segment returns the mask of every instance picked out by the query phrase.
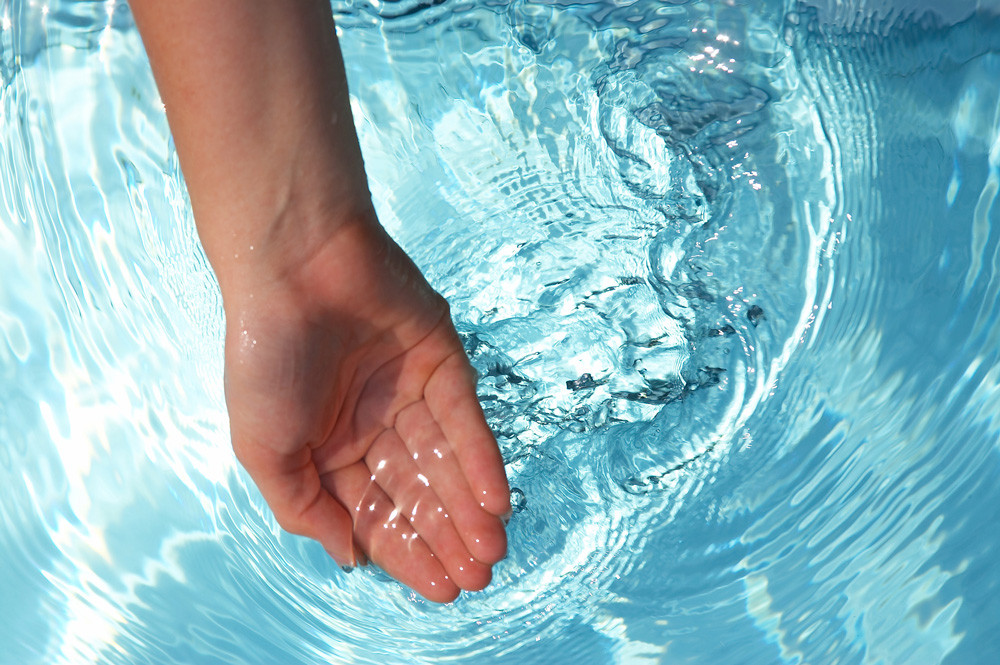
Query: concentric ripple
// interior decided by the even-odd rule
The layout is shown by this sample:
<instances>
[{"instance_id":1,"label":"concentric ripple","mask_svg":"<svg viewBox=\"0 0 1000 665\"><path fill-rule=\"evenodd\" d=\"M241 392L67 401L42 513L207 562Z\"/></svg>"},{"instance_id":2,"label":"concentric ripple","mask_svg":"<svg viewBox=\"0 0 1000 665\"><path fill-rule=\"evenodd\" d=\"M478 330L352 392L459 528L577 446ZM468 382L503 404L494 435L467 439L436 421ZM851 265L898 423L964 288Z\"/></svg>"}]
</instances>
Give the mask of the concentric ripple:
<instances>
[{"instance_id":1,"label":"concentric ripple","mask_svg":"<svg viewBox=\"0 0 1000 665\"><path fill-rule=\"evenodd\" d=\"M344 573L313 543L283 533L229 451L221 386L222 313L214 281L200 248L158 97L125 3L103 2L0 3L0 516L0 662L5 663L865 663L993 663L1000 652L999 533L1000 294L1000 7L981 2L797 2L362 0L335 5L373 194L383 221L447 298L480 381L480 397L504 454L517 508L508 528L511 547L490 588L442 607L425 603L373 568Z\"/></svg>"}]
</instances>

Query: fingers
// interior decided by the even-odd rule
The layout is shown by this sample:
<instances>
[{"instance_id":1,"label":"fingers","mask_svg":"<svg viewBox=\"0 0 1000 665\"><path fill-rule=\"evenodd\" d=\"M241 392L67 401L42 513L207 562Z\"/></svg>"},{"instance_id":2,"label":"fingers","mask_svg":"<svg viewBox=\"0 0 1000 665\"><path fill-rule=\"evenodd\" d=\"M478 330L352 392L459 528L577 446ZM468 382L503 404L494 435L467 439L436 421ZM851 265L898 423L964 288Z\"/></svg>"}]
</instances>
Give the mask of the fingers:
<instances>
[{"instance_id":1,"label":"fingers","mask_svg":"<svg viewBox=\"0 0 1000 665\"><path fill-rule=\"evenodd\" d=\"M424 396L430 415L440 428L443 437L449 442L475 501L485 510L497 516L507 516L510 512L509 486L505 475L503 462L495 439L486 422L476 394L474 373L463 353L459 352L451 355L439 366L426 384Z\"/></svg>"},{"instance_id":2,"label":"fingers","mask_svg":"<svg viewBox=\"0 0 1000 665\"><path fill-rule=\"evenodd\" d=\"M372 477L370 471L364 463L360 462L324 476L324 481L341 503L352 506L355 539L373 561L394 578L433 602L450 602L457 597L460 588L450 577L439 559L418 535L400 510Z\"/></svg>"},{"instance_id":3,"label":"fingers","mask_svg":"<svg viewBox=\"0 0 1000 665\"><path fill-rule=\"evenodd\" d=\"M466 548L479 561L492 564L502 560L506 554L506 535L498 517L486 511L475 498L451 444L445 439L443 433L424 402L418 402L403 410L397 417L396 430L412 461L411 465L433 492L451 519Z\"/></svg>"},{"instance_id":4,"label":"fingers","mask_svg":"<svg viewBox=\"0 0 1000 665\"><path fill-rule=\"evenodd\" d=\"M499 450L476 398L474 374L452 328L449 335L429 334L417 347L383 365L365 380L360 396L338 410L346 419L334 427L321 447L304 446L290 454L280 454L265 447L243 443L234 447L284 529L319 541L341 566L363 562L365 554L393 577L434 602L450 602L463 589L480 590L490 583L492 565L505 557L507 542L501 517L510 513L509 490Z\"/></svg>"},{"instance_id":5,"label":"fingers","mask_svg":"<svg viewBox=\"0 0 1000 665\"><path fill-rule=\"evenodd\" d=\"M465 479L475 503L485 510L497 516L507 516L510 512L509 489L499 448L482 412L476 392L476 378L450 320L446 318L432 334L427 335L415 348L381 367L369 380L365 390L365 409L357 412L368 422L381 422L385 428L396 428L397 420L384 418L387 413L396 417L416 401L426 401L431 420L436 422L444 439L454 453L461 477Z\"/></svg>"},{"instance_id":6,"label":"fingers","mask_svg":"<svg viewBox=\"0 0 1000 665\"><path fill-rule=\"evenodd\" d=\"M415 463L395 430L388 430L374 442L366 459L372 480L392 501L393 509L409 522L411 527L428 546L457 585L466 590L480 590L489 583L491 576L490 565L495 561L479 559L476 553L468 548L450 510L440 500L434 485ZM483 534L483 540L499 540L501 557L504 552L506 543L503 528L495 517L479 511L488 521L487 528L492 527L492 532Z\"/></svg>"},{"instance_id":7,"label":"fingers","mask_svg":"<svg viewBox=\"0 0 1000 665\"><path fill-rule=\"evenodd\" d=\"M353 520L343 505L339 504L322 485L308 447L290 455L284 455L242 439L233 446L237 457L254 481L272 511L279 526L290 533L305 536L320 542L329 555L341 566L355 566L364 559L353 543Z\"/></svg>"},{"instance_id":8,"label":"fingers","mask_svg":"<svg viewBox=\"0 0 1000 665\"><path fill-rule=\"evenodd\" d=\"M461 589L478 590L488 585L491 577L490 566L479 562L469 553L436 495L422 482L403 443L391 431L372 447L374 457L386 462L376 473L362 462L319 476L308 447L293 455L279 455L264 447L245 444L236 447L238 457L257 485L279 524L285 531L317 540L340 566L362 565L369 558L402 583L434 602L451 602ZM380 482L392 489L393 499L382 488Z\"/></svg>"}]
</instances>

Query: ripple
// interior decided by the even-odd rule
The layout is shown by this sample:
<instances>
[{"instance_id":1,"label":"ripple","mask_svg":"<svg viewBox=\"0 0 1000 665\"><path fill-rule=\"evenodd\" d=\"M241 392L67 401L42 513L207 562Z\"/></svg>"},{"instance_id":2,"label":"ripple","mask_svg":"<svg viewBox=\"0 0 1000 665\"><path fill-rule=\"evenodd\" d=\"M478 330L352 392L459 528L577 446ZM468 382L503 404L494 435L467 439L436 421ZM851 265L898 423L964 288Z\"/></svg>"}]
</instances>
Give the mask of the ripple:
<instances>
[{"instance_id":1,"label":"ripple","mask_svg":"<svg viewBox=\"0 0 1000 665\"><path fill-rule=\"evenodd\" d=\"M366 109L393 108L402 102L445 110L404 131L438 144L437 164L415 163L410 172L435 175L432 196L449 218L458 213L469 222L412 242L411 251L450 300L464 304L458 316L467 348L481 376L481 399L503 447L509 473L529 506L511 521L511 556L500 569L490 606L502 608L509 641L518 644L541 615L553 630L579 633L576 611L595 612L642 563L636 553L649 550L647 531L662 531L688 509L746 437L744 429L807 334L816 334L829 294L836 227L825 205L835 188L828 142L805 89L793 86L794 71L763 64L783 61L779 54L736 53L747 66L742 72L692 70L692 58L723 32L684 33L689 50L650 49L635 60L644 70L605 67L609 51L592 45L581 57L593 58L592 77L552 77L561 55L542 49L537 29L526 51L511 51L504 41L467 56L478 63L516 61L518 75L462 81L433 101L406 83L423 64L399 61L403 91L374 91ZM550 44L593 29L553 9L560 19L545 23ZM388 153L395 134L365 134L367 151ZM473 264L444 265L425 257L466 254L475 246ZM385 174L398 201L412 186L397 175ZM795 160L796 181L788 182L788 158L803 151L817 158ZM667 70L675 77L669 88L650 72ZM407 217L406 205L382 217ZM736 48L742 34L725 32ZM380 117L368 117L362 125L380 125ZM775 289L777 265L786 272Z\"/></svg>"},{"instance_id":2,"label":"ripple","mask_svg":"<svg viewBox=\"0 0 1000 665\"><path fill-rule=\"evenodd\" d=\"M372 567L345 574L314 543L283 533L229 451L221 388L221 309L213 279L198 245L182 180L156 94L123 3L17 4L17 31L0 29L0 375L0 556L12 575L0 626L4 662L582 662L985 662L996 643L997 585L998 409L996 177L998 43L995 11L969 4L825 3L578 2L430 2L347 3L337 13L371 185L383 220L452 303L463 342L481 376L480 399L502 445L516 510L509 523L510 551L489 589L442 607L426 603Z\"/></svg>"}]
</instances>

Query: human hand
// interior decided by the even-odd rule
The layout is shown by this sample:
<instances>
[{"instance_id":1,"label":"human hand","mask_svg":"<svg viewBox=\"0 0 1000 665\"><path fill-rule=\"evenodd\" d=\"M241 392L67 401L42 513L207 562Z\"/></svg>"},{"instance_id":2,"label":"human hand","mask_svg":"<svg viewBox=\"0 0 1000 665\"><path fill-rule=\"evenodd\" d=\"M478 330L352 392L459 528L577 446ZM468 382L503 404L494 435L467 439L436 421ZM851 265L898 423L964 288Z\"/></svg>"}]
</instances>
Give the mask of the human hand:
<instances>
[{"instance_id":1,"label":"human hand","mask_svg":"<svg viewBox=\"0 0 1000 665\"><path fill-rule=\"evenodd\" d=\"M285 530L318 540L340 565L353 565L369 559L392 576L434 602L452 601L461 590L480 590L491 581L491 567L506 555L503 519L510 509L509 491L497 445L476 398L475 377L450 318L447 303L430 288L415 266L373 219L343 226L327 242L290 268L222 282L228 322L226 345L226 388L234 450Z\"/></svg>"},{"instance_id":2,"label":"human hand","mask_svg":"<svg viewBox=\"0 0 1000 665\"><path fill-rule=\"evenodd\" d=\"M463 589L480 589L490 582L491 566L505 556L506 538L501 517L511 509L501 456L476 399L475 378L450 319L447 306L374 218L330 4L322 0L282 3L265 1L130 0L170 123L203 246L218 278L227 318L226 362L227 396L234 449L284 528L318 540L342 566L370 560L429 599L449 602Z\"/></svg>"}]
</instances>

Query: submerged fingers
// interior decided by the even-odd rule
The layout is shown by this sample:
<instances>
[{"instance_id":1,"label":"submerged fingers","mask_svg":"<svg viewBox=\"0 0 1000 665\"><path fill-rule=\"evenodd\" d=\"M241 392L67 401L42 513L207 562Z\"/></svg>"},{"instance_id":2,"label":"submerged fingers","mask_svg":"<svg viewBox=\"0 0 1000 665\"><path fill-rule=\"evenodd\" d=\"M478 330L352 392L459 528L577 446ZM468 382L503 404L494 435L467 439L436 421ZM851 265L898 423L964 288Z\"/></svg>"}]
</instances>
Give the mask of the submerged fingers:
<instances>
[{"instance_id":1,"label":"submerged fingers","mask_svg":"<svg viewBox=\"0 0 1000 665\"><path fill-rule=\"evenodd\" d=\"M419 536L391 499L372 478L372 474L364 463L359 462L326 476L332 492L343 505L348 506L354 521L354 538L373 562L398 581L415 590L430 601L449 602L459 595L459 588L450 578L442 563Z\"/></svg>"},{"instance_id":2,"label":"submerged fingers","mask_svg":"<svg viewBox=\"0 0 1000 665\"><path fill-rule=\"evenodd\" d=\"M449 442L475 502L485 510L497 516L507 516L510 512L509 486L505 475L503 461L495 439L486 421L476 395L474 373L463 353L455 353L441 364L427 382L424 393L428 415L440 429L443 439Z\"/></svg>"},{"instance_id":3,"label":"submerged fingers","mask_svg":"<svg viewBox=\"0 0 1000 665\"><path fill-rule=\"evenodd\" d=\"M506 535L502 524L498 517L484 509L471 488L452 445L446 439L426 404L418 402L401 411L396 420L396 430L412 460L414 468L423 482L431 488L451 518L466 547L476 559L491 564L498 562L506 555Z\"/></svg>"},{"instance_id":4,"label":"submerged fingers","mask_svg":"<svg viewBox=\"0 0 1000 665\"><path fill-rule=\"evenodd\" d=\"M449 507L441 501L430 479L414 461L396 431L387 430L373 444L365 460L371 474L371 481L379 486L393 504L392 511L409 522L410 526L435 555L458 586L470 590L482 589L489 583L491 575L490 564L494 561L482 561L474 551L470 551ZM498 522L495 527L501 539L506 538ZM487 519L497 520L484 513Z\"/></svg>"},{"instance_id":5,"label":"submerged fingers","mask_svg":"<svg viewBox=\"0 0 1000 665\"><path fill-rule=\"evenodd\" d=\"M482 411L476 392L476 377L450 320L444 319L436 331L425 338L413 350L379 370L385 382L380 384L383 388L391 384L385 392L394 396L391 404L386 405L380 412L396 414L394 421L383 421L387 428L397 427L401 413L411 410L414 402L425 402L429 417L439 427L443 439L454 453L460 476L466 480L472 496L481 508L497 516L507 516L510 512L509 489L499 448Z\"/></svg>"}]
</instances>

